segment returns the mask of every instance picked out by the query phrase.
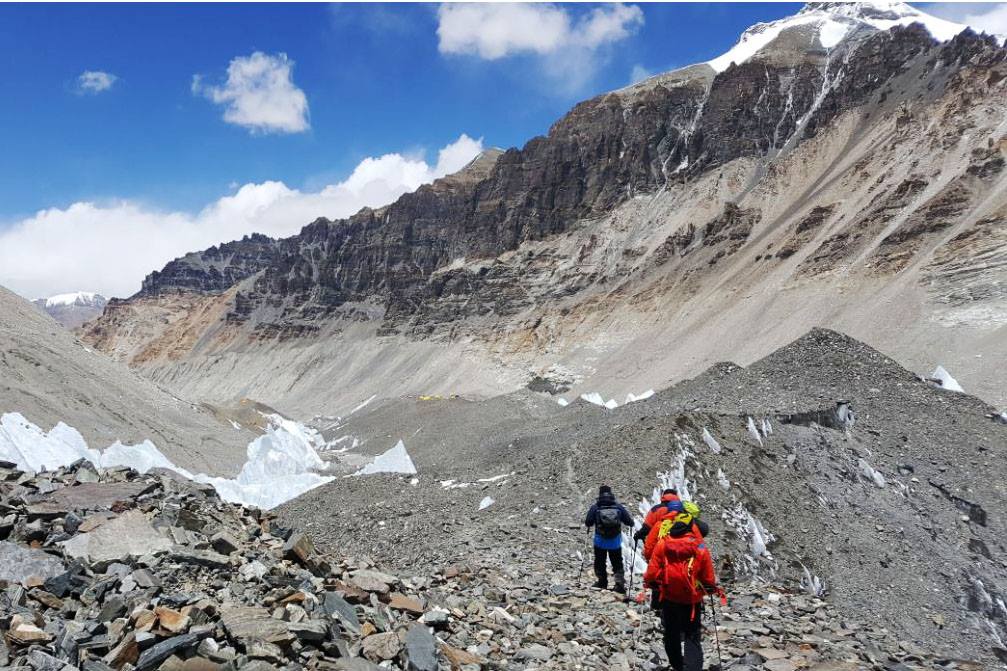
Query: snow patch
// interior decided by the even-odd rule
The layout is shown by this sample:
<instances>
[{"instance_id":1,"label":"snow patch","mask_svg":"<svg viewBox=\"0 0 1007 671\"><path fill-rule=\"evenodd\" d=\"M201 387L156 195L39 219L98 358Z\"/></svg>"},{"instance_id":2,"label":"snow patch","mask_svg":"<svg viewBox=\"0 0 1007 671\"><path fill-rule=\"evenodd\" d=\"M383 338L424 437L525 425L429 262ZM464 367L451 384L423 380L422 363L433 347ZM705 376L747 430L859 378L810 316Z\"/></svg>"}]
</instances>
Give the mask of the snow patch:
<instances>
[{"instance_id":1,"label":"snow patch","mask_svg":"<svg viewBox=\"0 0 1007 671\"><path fill-rule=\"evenodd\" d=\"M334 479L312 472L325 466L314 447L323 441L315 430L275 415L269 416L270 422L265 434L255 439L247 448L247 460L237 478L231 479L192 473L175 465L148 440L136 445L126 445L118 441L102 451L89 448L79 431L60 422L48 434L18 413L6 413L0 417L0 459L13 462L22 470L40 471L61 468L83 459L100 468L129 467L141 473L157 468L170 470L195 481L214 486L223 500L269 509Z\"/></svg>"},{"instance_id":2,"label":"snow patch","mask_svg":"<svg viewBox=\"0 0 1007 671\"><path fill-rule=\"evenodd\" d=\"M761 419L761 432L763 437L767 437L773 433L772 426L768 418Z\"/></svg>"},{"instance_id":3,"label":"snow patch","mask_svg":"<svg viewBox=\"0 0 1007 671\"><path fill-rule=\"evenodd\" d=\"M359 404L351 410L349 414L351 415L355 413L364 408L376 399L377 395L372 395L367 399Z\"/></svg>"},{"instance_id":4,"label":"snow patch","mask_svg":"<svg viewBox=\"0 0 1007 671\"><path fill-rule=\"evenodd\" d=\"M849 24L829 20L822 23L819 28L819 41L824 48L829 49L839 44L849 31L851 27Z\"/></svg>"},{"instance_id":5,"label":"snow patch","mask_svg":"<svg viewBox=\"0 0 1007 671\"><path fill-rule=\"evenodd\" d=\"M415 474L417 471L404 445L403 441L399 440L395 446L377 457L373 461L353 474L358 476L381 473L402 474Z\"/></svg>"},{"instance_id":6,"label":"snow patch","mask_svg":"<svg viewBox=\"0 0 1007 671\"><path fill-rule=\"evenodd\" d=\"M479 505L479 511L483 510L493 505L495 501L492 497L486 496L481 501Z\"/></svg>"},{"instance_id":7,"label":"snow patch","mask_svg":"<svg viewBox=\"0 0 1007 671\"><path fill-rule=\"evenodd\" d=\"M491 483L506 479L514 475L517 472L510 472L510 473L484 478L478 479L477 482L482 483Z\"/></svg>"},{"instance_id":8,"label":"snow patch","mask_svg":"<svg viewBox=\"0 0 1007 671\"><path fill-rule=\"evenodd\" d=\"M569 401L568 401L564 398L561 397L556 399L556 401L561 407L565 407L569 405Z\"/></svg>"},{"instance_id":9,"label":"snow patch","mask_svg":"<svg viewBox=\"0 0 1007 671\"><path fill-rule=\"evenodd\" d=\"M937 381L943 389L960 393L964 393L964 390L955 378L945 369L940 365L938 365L930 377Z\"/></svg>"}]
</instances>

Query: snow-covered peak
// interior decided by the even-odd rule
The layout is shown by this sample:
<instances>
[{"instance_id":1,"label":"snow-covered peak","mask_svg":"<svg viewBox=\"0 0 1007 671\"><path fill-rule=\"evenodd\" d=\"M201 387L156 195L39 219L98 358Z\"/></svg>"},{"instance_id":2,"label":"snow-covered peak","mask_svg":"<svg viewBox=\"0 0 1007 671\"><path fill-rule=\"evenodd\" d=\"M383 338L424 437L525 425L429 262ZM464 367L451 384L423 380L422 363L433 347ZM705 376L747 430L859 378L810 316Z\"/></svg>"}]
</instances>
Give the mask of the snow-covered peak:
<instances>
[{"instance_id":1,"label":"snow-covered peak","mask_svg":"<svg viewBox=\"0 0 1007 671\"><path fill-rule=\"evenodd\" d=\"M946 41L951 39L967 27L966 26L927 14L904 2L825 2L821 3L808 3L797 15L816 14L824 14L863 22L879 30L887 30L897 25L905 26L917 22L923 24L934 38L940 41Z\"/></svg>"},{"instance_id":2,"label":"snow-covered peak","mask_svg":"<svg viewBox=\"0 0 1007 671\"><path fill-rule=\"evenodd\" d=\"M896 26L907 26L913 23L920 23L939 41L950 40L967 26L928 15L905 3L899 2L876 2L826 3L809 3L796 14L773 22L756 24L747 29L734 47L724 54L707 63L718 72L725 70L731 63L740 64L745 62L772 42L785 30L806 25L815 31L820 45L824 48L830 49L858 30L888 30Z\"/></svg>"},{"instance_id":3,"label":"snow-covered peak","mask_svg":"<svg viewBox=\"0 0 1007 671\"><path fill-rule=\"evenodd\" d=\"M85 307L93 307L102 305L106 302L104 297L97 293L80 291L72 293L60 294L46 298L44 306L48 308L62 306L69 306L73 305Z\"/></svg>"}]
</instances>

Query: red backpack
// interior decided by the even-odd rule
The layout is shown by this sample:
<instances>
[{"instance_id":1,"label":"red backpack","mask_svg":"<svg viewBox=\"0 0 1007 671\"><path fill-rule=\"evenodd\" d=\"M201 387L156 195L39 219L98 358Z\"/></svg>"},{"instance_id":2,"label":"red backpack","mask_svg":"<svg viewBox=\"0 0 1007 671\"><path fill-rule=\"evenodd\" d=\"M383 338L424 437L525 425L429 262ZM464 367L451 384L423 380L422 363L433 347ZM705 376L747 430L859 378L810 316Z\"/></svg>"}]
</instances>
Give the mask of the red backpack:
<instances>
[{"instance_id":1,"label":"red backpack","mask_svg":"<svg viewBox=\"0 0 1007 671\"><path fill-rule=\"evenodd\" d=\"M698 589L694 566L700 542L690 533L678 537L668 536L663 537L655 553L663 553L665 561L658 579L660 600L681 604L694 604L702 601L702 592Z\"/></svg>"}]
</instances>

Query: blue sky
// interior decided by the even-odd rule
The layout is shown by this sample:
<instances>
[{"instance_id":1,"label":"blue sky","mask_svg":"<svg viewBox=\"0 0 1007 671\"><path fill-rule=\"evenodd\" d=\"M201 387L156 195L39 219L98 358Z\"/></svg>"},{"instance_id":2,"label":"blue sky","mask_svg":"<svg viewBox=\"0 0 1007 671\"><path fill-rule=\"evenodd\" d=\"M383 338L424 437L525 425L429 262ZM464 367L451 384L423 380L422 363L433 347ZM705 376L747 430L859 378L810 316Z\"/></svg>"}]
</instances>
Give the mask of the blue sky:
<instances>
[{"instance_id":1,"label":"blue sky","mask_svg":"<svg viewBox=\"0 0 1007 671\"><path fill-rule=\"evenodd\" d=\"M260 228L273 235L291 234L316 216L345 216L363 204L378 204L458 166L483 146L518 146L546 129L578 100L628 84L634 73L657 72L713 58L730 48L748 25L793 14L801 4L732 4L508 6L506 16L468 16L464 6L412 5L0 5L0 56L6 93L0 112L0 247L8 246L7 267L0 267L0 282L26 295L91 288L120 295L134 290L144 274L183 252ZM133 264L116 272L70 257L106 254L110 238L134 235L158 251L130 255ZM44 259L16 269L9 249L51 249ZM509 23L513 32L502 40L478 32L490 21ZM95 238L91 247L79 239L85 229ZM265 220L248 214L272 207ZM264 80L274 88L257 98Z\"/></svg>"},{"instance_id":2,"label":"blue sky","mask_svg":"<svg viewBox=\"0 0 1007 671\"><path fill-rule=\"evenodd\" d=\"M0 50L10 104L0 105L0 220L10 220L42 208L107 197L141 198L163 207L196 209L227 191L229 184L279 179L291 186L310 187L347 174L365 156L442 147L463 132L493 145L513 147L542 132L577 100L627 83L634 64L656 70L713 57L730 47L743 29L755 21L792 14L793 5L695 6L644 6L645 22L633 37L604 48L595 75L572 89L541 75L537 56L523 55L495 60L438 53L437 6L228 5L0 5ZM192 75L223 78L230 59L255 52L286 53L293 62L293 81L308 97L311 129L306 133L256 134L222 121L220 108L191 92ZM85 70L109 72L118 78L110 89L99 94L77 95L76 79ZM580 15L591 8L578 6L569 11Z\"/></svg>"}]
</instances>

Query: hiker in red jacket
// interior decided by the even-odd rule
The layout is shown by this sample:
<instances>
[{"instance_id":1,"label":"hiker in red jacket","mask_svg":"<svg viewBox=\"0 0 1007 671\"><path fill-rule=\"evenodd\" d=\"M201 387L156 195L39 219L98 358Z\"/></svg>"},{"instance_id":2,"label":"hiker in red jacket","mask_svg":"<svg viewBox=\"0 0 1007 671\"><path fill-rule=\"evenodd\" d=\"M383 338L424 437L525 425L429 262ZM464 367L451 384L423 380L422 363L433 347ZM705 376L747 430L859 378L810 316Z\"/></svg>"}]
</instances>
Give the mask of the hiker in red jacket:
<instances>
[{"instance_id":1,"label":"hiker in red jacket","mask_svg":"<svg viewBox=\"0 0 1007 671\"><path fill-rule=\"evenodd\" d=\"M662 495L661 502L651 508L647 514L643 524L634 534L634 541L644 540L643 556L648 562L659 539L659 531L664 520L676 520L681 513L689 513L688 518L681 519L691 519L690 530L696 537L698 541L702 542L709 532L709 526L699 519L699 508L694 503L681 500L675 489L665 489Z\"/></svg>"},{"instance_id":2,"label":"hiker in red jacket","mask_svg":"<svg viewBox=\"0 0 1007 671\"><path fill-rule=\"evenodd\" d=\"M664 644L671 668L675 671L701 671L703 663L701 639L701 625L704 593L718 590L712 558L701 537L694 533L691 515L682 511L673 519L666 519L661 522L663 528L648 564L643 581L657 593L664 634Z\"/></svg>"}]
</instances>

